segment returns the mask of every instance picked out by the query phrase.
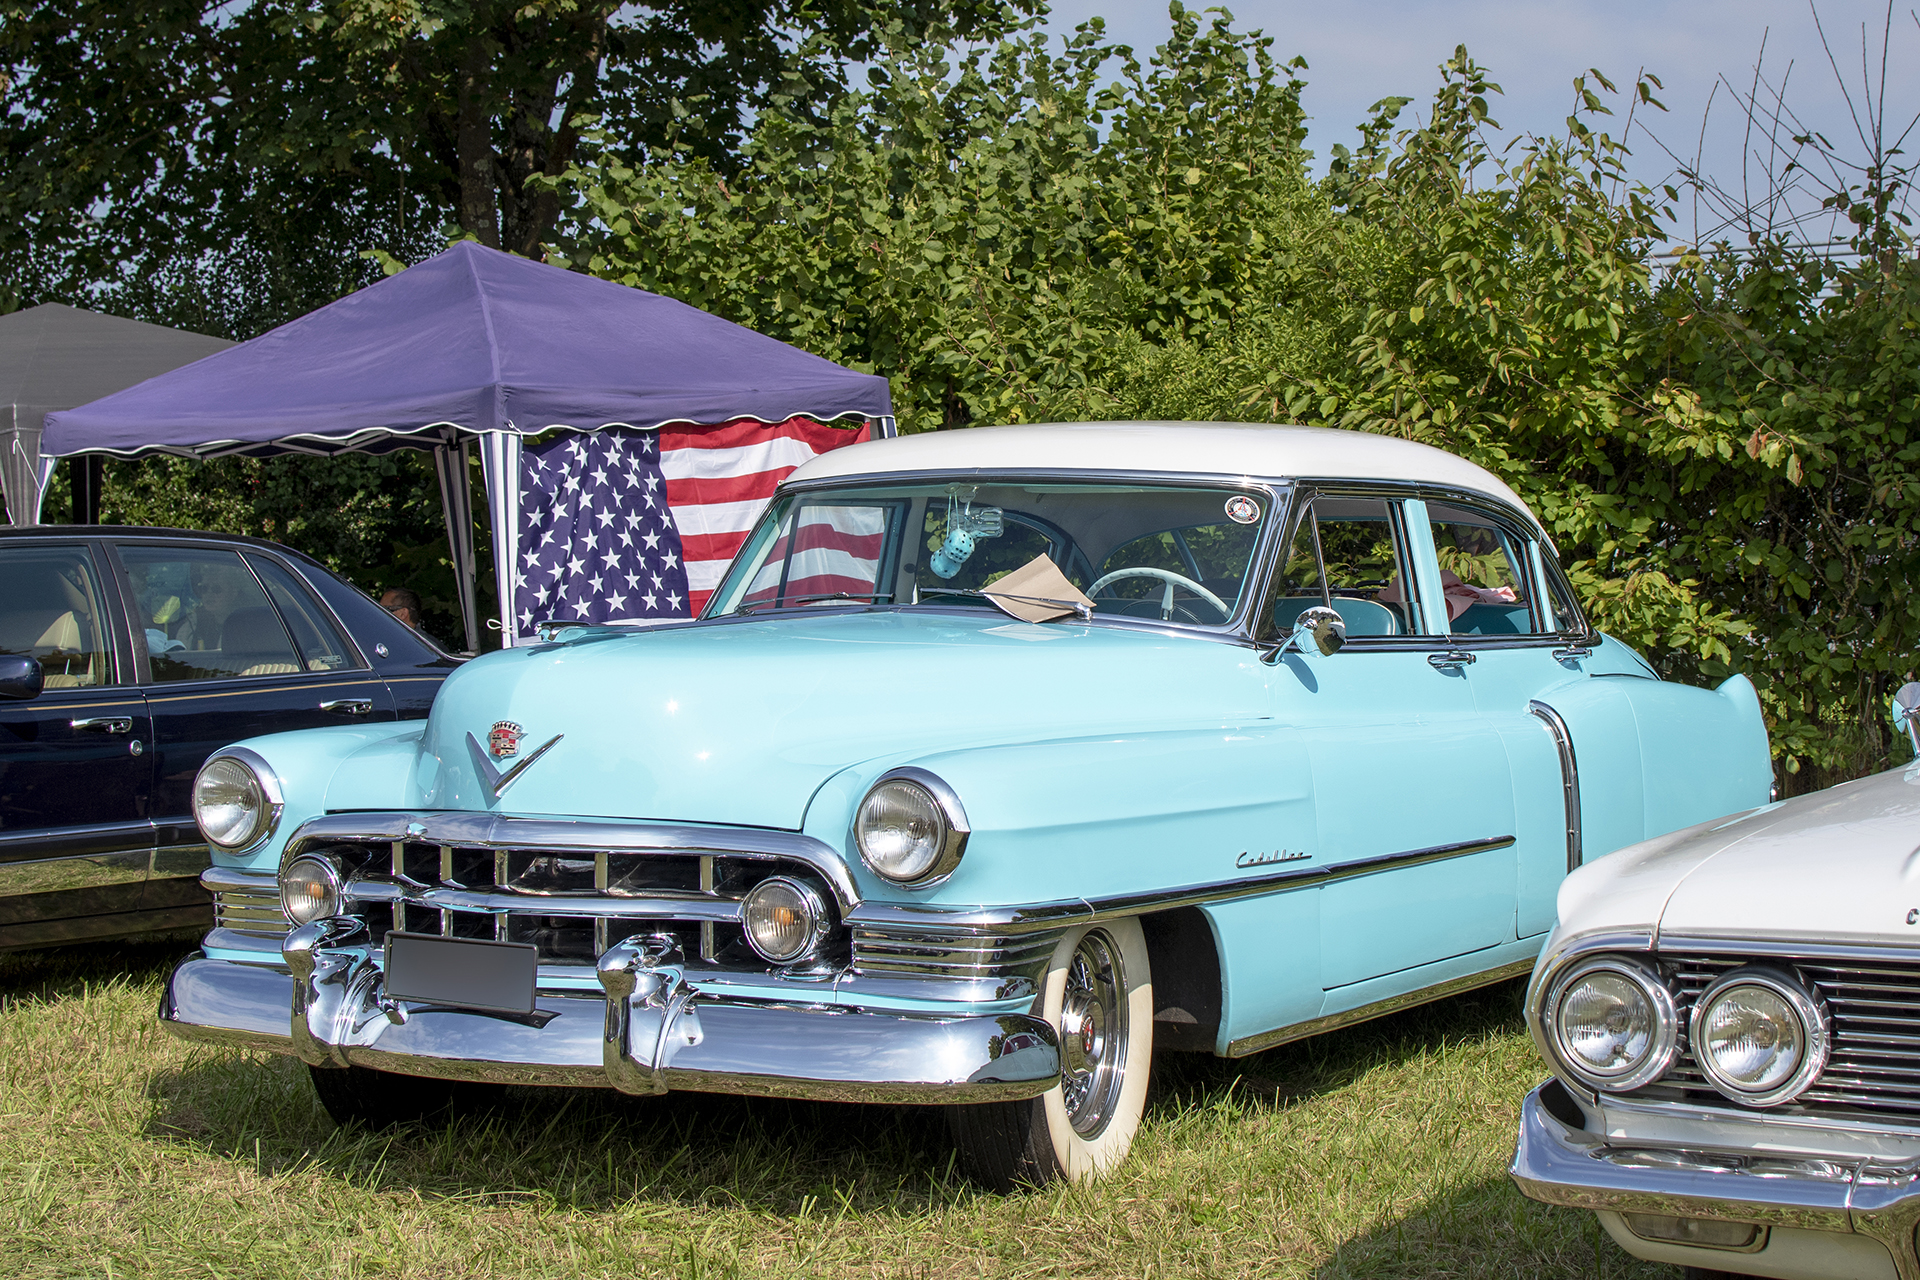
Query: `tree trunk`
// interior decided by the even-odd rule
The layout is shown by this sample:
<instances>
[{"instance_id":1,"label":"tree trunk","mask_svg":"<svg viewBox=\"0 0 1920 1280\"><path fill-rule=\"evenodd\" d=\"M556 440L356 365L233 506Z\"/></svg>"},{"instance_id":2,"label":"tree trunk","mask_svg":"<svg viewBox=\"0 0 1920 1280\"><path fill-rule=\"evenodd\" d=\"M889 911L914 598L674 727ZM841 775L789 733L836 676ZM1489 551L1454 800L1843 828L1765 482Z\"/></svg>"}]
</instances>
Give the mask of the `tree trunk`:
<instances>
[{"instance_id":1,"label":"tree trunk","mask_svg":"<svg viewBox=\"0 0 1920 1280\"><path fill-rule=\"evenodd\" d=\"M476 31L469 36L458 80L457 158L459 187L458 223L488 247L499 248L500 240L495 195L495 158L493 145L490 86L491 62L485 34Z\"/></svg>"}]
</instances>

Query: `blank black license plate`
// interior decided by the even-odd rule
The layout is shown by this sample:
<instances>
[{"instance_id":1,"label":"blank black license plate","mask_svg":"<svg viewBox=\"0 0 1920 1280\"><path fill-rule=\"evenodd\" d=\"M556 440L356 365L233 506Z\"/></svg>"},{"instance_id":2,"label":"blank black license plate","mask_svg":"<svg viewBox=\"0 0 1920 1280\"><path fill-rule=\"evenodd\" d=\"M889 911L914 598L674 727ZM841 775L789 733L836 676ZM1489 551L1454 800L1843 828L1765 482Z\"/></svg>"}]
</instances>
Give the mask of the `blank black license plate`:
<instances>
[{"instance_id":1,"label":"blank black license plate","mask_svg":"<svg viewBox=\"0 0 1920 1280\"><path fill-rule=\"evenodd\" d=\"M533 1012L537 965L537 947L529 944L446 938L435 935L389 932L386 937L385 990L390 998L526 1015Z\"/></svg>"}]
</instances>

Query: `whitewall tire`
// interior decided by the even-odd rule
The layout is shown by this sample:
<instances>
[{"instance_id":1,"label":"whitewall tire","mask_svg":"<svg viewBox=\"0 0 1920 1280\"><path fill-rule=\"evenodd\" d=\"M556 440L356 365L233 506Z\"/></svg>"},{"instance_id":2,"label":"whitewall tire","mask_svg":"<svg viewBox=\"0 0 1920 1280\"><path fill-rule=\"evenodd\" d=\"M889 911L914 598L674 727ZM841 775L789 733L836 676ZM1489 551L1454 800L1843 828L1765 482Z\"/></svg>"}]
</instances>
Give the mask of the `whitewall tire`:
<instances>
[{"instance_id":1,"label":"whitewall tire","mask_svg":"<svg viewBox=\"0 0 1920 1280\"><path fill-rule=\"evenodd\" d=\"M1057 946L1046 974L1040 1013L1060 1036L1062 1083L1034 1100L957 1106L950 1110L952 1128L963 1162L975 1177L993 1187L1040 1186L1059 1178L1082 1180L1100 1175L1125 1159L1143 1114L1152 1055L1153 997L1148 953L1139 921L1130 918L1068 931Z\"/></svg>"}]
</instances>

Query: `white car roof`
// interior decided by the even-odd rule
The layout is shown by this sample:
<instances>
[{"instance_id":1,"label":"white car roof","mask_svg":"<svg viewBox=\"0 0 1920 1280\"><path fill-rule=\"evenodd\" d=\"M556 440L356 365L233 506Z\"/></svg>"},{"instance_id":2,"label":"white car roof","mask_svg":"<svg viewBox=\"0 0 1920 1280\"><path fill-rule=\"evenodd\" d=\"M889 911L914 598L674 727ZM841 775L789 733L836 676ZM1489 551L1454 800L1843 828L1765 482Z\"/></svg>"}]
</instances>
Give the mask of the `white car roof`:
<instances>
[{"instance_id":1,"label":"white car roof","mask_svg":"<svg viewBox=\"0 0 1920 1280\"><path fill-rule=\"evenodd\" d=\"M1492 473L1459 457L1424 444L1359 431L1280 425L1132 421L998 426L922 433L844 447L810 460L791 475L792 482L927 471L1093 470L1218 475L1223 477L1334 480L1385 480L1431 484L1488 495L1527 512L1526 503Z\"/></svg>"}]
</instances>

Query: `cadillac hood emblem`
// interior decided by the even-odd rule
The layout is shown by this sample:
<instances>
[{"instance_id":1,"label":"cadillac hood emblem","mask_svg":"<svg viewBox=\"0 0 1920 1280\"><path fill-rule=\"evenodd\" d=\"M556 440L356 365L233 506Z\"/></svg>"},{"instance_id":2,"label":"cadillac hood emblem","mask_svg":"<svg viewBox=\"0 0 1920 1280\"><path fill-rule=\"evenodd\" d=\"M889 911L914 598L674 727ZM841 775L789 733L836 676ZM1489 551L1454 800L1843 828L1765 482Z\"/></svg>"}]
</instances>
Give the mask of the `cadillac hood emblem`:
<instances>
[{"instance_id":1,"label":"cadillac hood emblem","mask_svg":"<svg viewBox=\"0 0 1920 1280\"><path fill-rule=\"evenodd\" d=\"M488 748L491 755L498 760L518 754L521 739L524 735L524 729L516 723L504 720L493 723L488 736Z\"/></svg>"}]
</instances>

